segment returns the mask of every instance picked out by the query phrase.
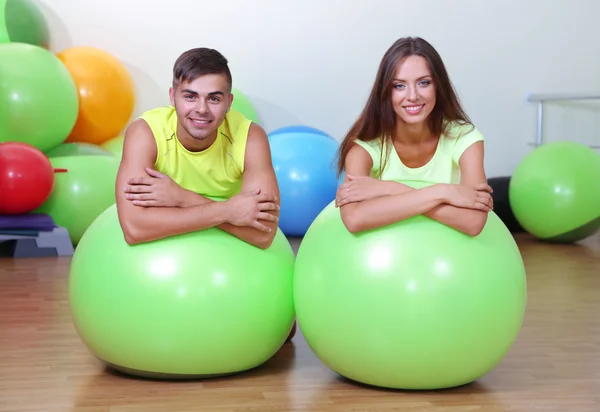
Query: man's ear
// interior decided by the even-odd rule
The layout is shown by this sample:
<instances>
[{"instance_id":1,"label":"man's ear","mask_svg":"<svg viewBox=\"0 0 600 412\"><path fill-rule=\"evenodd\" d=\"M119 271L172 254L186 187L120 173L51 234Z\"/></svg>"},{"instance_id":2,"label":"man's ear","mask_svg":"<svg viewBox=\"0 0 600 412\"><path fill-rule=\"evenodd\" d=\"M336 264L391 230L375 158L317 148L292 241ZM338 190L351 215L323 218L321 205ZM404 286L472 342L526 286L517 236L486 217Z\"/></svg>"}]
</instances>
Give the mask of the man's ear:
<instances>
[{"instance_id":1,"label":"man's ear","mask_svg":"<svg viewBox=\"0 0 600 412\"><path fill-rule=\"evenodd\" d=\"M232 105L234 98L234 94L230 92L229 98L230 102L229 100L229 105L227 111L228 112L229 112L232 106Z\"/></svg>"},{"instance_id":2,"label":"man's ear","mask_svg":"<svg viewBox=\"0 0 600 412\"><path fill-rule=\"evenodd\" d=\"M169 89L169 93L170 101L172 106L175 106L175 92L173 88L174 87L170 87Z\"/></svg>"}]
</instances>

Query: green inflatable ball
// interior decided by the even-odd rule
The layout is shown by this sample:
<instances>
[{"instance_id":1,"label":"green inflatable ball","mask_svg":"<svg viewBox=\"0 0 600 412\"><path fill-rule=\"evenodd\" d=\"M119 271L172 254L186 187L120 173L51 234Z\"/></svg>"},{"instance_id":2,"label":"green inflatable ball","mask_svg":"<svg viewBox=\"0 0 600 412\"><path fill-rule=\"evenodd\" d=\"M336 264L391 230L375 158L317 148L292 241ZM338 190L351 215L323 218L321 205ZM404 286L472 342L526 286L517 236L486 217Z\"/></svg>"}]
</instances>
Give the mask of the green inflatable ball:
<instances>
[{"instance_id":1,"label":"green inflatable ball","mask_svg":"<svg viewBox=\"0 0 600 412\"><path fill-rule=\"evenodd\" d=\"M2 32L2 25L4 24L6 42L25 43L41 47L46 49L50 49L50 32L44 15L32 0L0 0L0 32ZM2 36L0 33L0 43Z\"/></svg>"},{"instance_id":2,"label":"green inflatable ball","mask_svg":"<svg viewBox=\"0 0 600 412\"><path fill-rule=\"evenodd\" d=\"M93 156L97 155L106 156L112 156L112 153L100 146L95 144L79 142L67 143L63 143L45 153L49 158L56 157L81 156Z\"/></svg>"},{"instance_id":3,"label":"green inflatable ball","mask_svg":"<svg viewBox=\"0 0 600 412\"><path fill-rule=\"evenodd\" d=\"M111 153L115 156L121 161L124 141L124 135L121 135L108 140L101 145L104 149Z\"/></svg>"},{"instance_id":4,"label":"green inflatable ball","mask_svg":"<svg viewBox=\"0 0 600 412\"><path fill-rule=\"evenodd\" d=\"M508 229L493 212L489 213L487 224L477 237L469 236L427 217L418 216L384 227L356 234L347 231L340 216L340 211L331 202L314 221L300 245L295 265L294 298L298 324L310 347L322 362L338 374L355 381L379 387L410 390L431 390L449 388L471 383L489 372L502 360L514 343L522 325L526 304L526 281L524 265L518 248Z\"/></svg>"},{"instance_id":5,"label":"green inflatable ball","mask_svg":"<svg viewBox=\"0 0 600 412\"><path fill-rule=\"evenodd\" d=\"M45 203L38 208L35 212L49 214L56 224L67 229L74 245L78 244L82 236L95 219L105 210L116 201L115 192L115 186L119 165L119 161L113 156L71 156L49 157L53 168L66 170L65 172L55 173L55 183L53 191Z\"/></svg>"},{"instance_id":6,"label":"green inflatable ball","mask_svg":"<svg viewBox=\"0 0 600 412\"><path fill-rule=\"evenodd\" d=\"M573 243L591 236L600 228L600 155L591 148L580 143L569 141L559 141L545 144L536 148L526 155L514 171L509 184L509 202L516 219L525 230L540 240L565 243Z\"/></svg>"},{"instance_id":7,"label":"green inflatable ball","mask_svg":"<svg viewBox=\"0 0 600 412\"><path fill-rule=\"evenodd\" d=\"M213 228L134 245L126 244L114 204L99 216L84 235L73 256L69 281L69 299L74 325L82 340L93 354L116 370L130 375L164 379L191 379L233 374L255 368L270 359L284 343L294 323L294 311L292 295L294 256L291 245L279 230L271 247L264 250L253 246L217 228Z\"/></svg>"},{"instance_id":8,"label":"green inflatable ball","mask_svg":"<svg viewBox=\"0 0 600 412\"><path fill-rule=\"evenodd\" d=\"M73 79L63 63L53 53L37 46L21 43L8 43L0 46L0 109L0 142L15 141L31 144L43 152L52 149L66 140L77 119L79 107L77 90Z\"/></svg>"},{"instance_id":9,"label":"green inflatable ball","mask_svg":"<svg viewBox=\"0 0 600 412\"><path fill-rule=\"evenodd\" d=\"M0 0L0 45L5 43L9 43L10 39L6 25L6 4L7 0Z\"/></svg>"},{"instance_id":10,"label":"green inflatable ball","mask_svg":"<svg viewBox=\"0 0 600 412\"><path fill-rule=\"evenodd\" d=\"M233 88L232 93L234 97L232 105L232 109L237 111L241 113L256 124L260 124L260 120L258 115L250 99L239 89Z\"/></svg>"}]
</instances>

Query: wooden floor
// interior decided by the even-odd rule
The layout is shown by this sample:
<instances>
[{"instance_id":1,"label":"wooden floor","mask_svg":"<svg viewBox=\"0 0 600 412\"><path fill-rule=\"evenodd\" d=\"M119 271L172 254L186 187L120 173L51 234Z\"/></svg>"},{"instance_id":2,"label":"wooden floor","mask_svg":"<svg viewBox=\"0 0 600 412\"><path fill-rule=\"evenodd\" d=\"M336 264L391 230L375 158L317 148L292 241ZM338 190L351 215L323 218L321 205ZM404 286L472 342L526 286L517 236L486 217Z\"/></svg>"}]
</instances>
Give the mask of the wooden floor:
<instances>
[{"instance_id":1,"label":"wooden floor","mask_svg":"<svg viewBox=\"0 0 600 412\"><path fill-rule=\"evenodd\" d=\"M327 368L313 355L300 333L263 367L234 377L192 382L163 382L130 378L106 370L82 345L71 324L67 303L67 276L70 258L22 259L0 258L0 411L45 411L112 412L242 411L267 412L290 411L406 411L460 412L473 411L539 411L600 412L600 234L577 246L562 246L539 243L527 237L517 236L528 271L529 301L525 324L515 346L499 366L479 381L464 387L444 391L416 392L381 390L352 383L338 376Z\"/></svg>"}]
</instances>

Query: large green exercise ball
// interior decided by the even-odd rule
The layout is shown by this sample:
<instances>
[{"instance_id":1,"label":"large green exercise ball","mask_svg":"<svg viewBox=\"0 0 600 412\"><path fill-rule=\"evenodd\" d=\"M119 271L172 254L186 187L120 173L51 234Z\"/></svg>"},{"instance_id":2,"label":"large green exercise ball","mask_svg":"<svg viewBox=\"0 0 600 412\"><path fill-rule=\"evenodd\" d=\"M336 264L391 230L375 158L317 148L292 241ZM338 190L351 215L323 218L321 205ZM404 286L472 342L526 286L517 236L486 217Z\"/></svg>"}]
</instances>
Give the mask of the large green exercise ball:
<instances>
[{"instance_id":1,"label":"large green exercise ball","mask_svg":"<svg viewBox=\"0 0 600 412\"><path fill-rule=\"evenodd\" d=\"M0 141L17 141L30 144L44 152L55 147L66 140L77 119L79 105L77 92L74 81L63 63L53 53L37 46L21 43L0 44Z\"/></svg>"},{"instance_id":2,"label":"large green exercise ball","mask_svg":"<svg viewBox=\"0 0 600 412\"><path fill-rule=\"evenodd\" d=\"M90 143L80 142L70 142L66 143L63 143L51 149L45 153L49 157L81 156L92 156L97 155L108 156L112 156L113 154L102 146Z\"/></svg>"},{"instance_id":3,"label":"large green exercise ball","mask_svg":"<svg viewBox=\"0 0 600 412\"><path fill-rule=\"evenodd\" d=\"M4 22L7 35L8 40L12 42L32 44L47 49L50 47L50 32L45 17L36 4L30 0L0 0L0 9L2 9L3 3L5 3L4 12ZM0 11L0 19L2 19L2 11ZM0 26L4 23L1 20Z\"/></svg>"},{"instance_id":4,"label":"large green exercise ball","mask_svg":"<svg viewBox=\"0 0 600 412\"><path fill-rule=\"evenodd\" d=\"M212 228L133 245L126 244L119 222L117 209L114 204L96 219L82 238L74 254L69 277L69 300L74 324L78 333L91 352L115 369L131 375L168 379L196 378L237 373L257 367L271 358L286 340L294 322L293 291L293 275L294 255L290 244L279 230L269 249L258 248L218 228Z\"/></svg>"},{"instance_id":5,"label":"large green exercise ball","mask_svg":"<svg viewBox=\"0 0 600 412\"><path fill-rule=\"evenodd\" d=\"M84 233L96 218L108 207L116 202L115 191L116 179L119 166L119 160L109 154L107 155L72 155L53 157L48 158L55 169L66 169L66 172L55 173L55 185L51 194L44 204L39 207L35 212L49 214L56 224L67 229L74 245L77 245Z\"/></svg>"},{"instance_id":6,"label":"large green exercise ball","mask_svg":"<svg viewBox=\"0 0 600 412\"><path fill-rule=\"evenodd\" d=\"M5 20L6 12L6 4L7 0L0 0L0 45L5 43L9 43L10 39L6 25L6 18Z\"/></svg>"},{"instance_id":7,"label":"large green exercise ball","mask_svg":"<svg viewBox=\"0 0 600 412\"><path fill-rule=\"evenodd\" d=\"M524 229L534 236L542 240L569 243L575 242L590 236L600 228L600 155L591 148L580 143L569 141L558 141L542 145L527 154L518 165L511 178L509 188L509 201L515 217Z\"/></svg>"},{"instance_id":8,"label":"large green exercise ball","mask_svg":"<svg viewBox=\"0 0 600 412\"><path fill-rule=\"evenodd\" d=\"M255 108L252 102L248 96L244 94L240 89L233 88L231 93L235 96L232 105L232 109L237 111L241 113L256 124L260 124L260 120Z\"/></svg>"},{"instance_id":9,"label":"large green exercise ball","mask_svg":"<svg viewBox=\"0 0 600 412\"><path fill-rule=\"evenodd\" d=\"M515 341L523 321L526 304L526 282L524 265L518 248L509 231L494 213L490 211L485 229L476 237L469 236L427 217L418 216L384 227L352 235L345 227L337 209L332 201L314 221L300 245L295 266L294 297L298 323L310 347L322 362L337 373L352 380L375 386L398 389L421 390L443 389L473 382L489 372L503 359Z\"/></svg>"},{"instance_id":10,"label":"large green exercise ball","mask_svg":"<svg viewBox=\"0 0 600 412\"><path fill-rule=\"evenodd\" d=\"M124 142L124 134L112 138L105 142L101 144L101 147L111 153L120 160L122 159L122 155Z\"/></svg>"}]
</instances>

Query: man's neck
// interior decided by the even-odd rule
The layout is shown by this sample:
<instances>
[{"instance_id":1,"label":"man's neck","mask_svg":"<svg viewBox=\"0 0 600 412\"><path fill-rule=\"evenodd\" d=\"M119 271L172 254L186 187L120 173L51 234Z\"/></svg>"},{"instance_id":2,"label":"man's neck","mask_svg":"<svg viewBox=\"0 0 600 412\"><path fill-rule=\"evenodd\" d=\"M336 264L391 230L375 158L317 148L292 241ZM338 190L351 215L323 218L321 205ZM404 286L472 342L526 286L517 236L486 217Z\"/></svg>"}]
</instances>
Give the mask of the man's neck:
<instances>
[{"instance_id":1,"label":"man's neck","mask_svg":"<svg viewBox=\"0 0 600 412\"><path fill-rule=\"evenodd\" d=\"M188 151L193 152L199 152L203 151L207 149L215 142L218 135L218 129L208 138L202 140L196 139L189 135L185 129L178 124L177 128L176 137L179 141Z\"/></svg>"}]
</instances>

